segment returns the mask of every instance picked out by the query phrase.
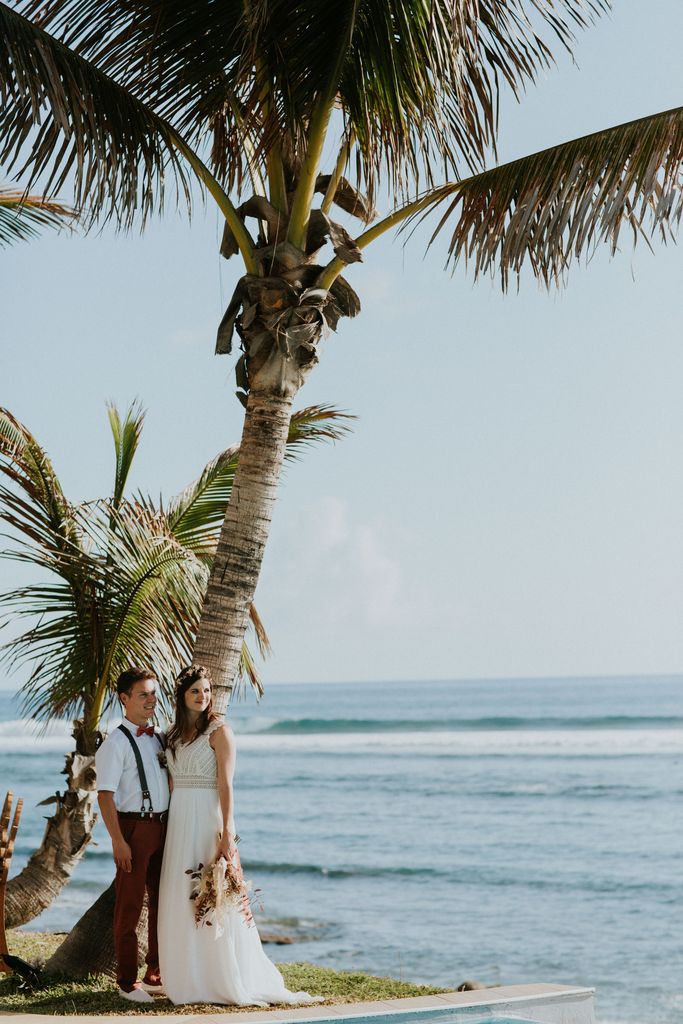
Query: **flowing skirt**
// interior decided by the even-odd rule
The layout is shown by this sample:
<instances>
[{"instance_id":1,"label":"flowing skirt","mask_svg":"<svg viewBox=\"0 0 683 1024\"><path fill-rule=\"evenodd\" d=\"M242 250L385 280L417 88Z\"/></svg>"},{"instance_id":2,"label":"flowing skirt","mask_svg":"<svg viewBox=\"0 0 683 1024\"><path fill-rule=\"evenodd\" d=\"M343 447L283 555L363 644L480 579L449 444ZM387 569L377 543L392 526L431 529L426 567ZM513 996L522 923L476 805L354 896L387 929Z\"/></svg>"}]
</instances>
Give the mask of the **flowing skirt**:
<instances>
[{"instance_id":1,"label":"flowing skirt","mask_svg":"<svg viewBox=\"0 0 683 1024\"><path fill-rule=\"evenodd\" d=\"M176 788L172 794L160 886L158 925L160 968L166 993L174 1004L202 1002L239 1005L300 1004L322 1001L304 992L293 993L286 988L281 974L263 951L256 925L248 923L238 908L231 909L219 938L216 927L194 924L194 902L189 898L193 883L186 870L213 862L222 821L216 788Z\"/></svg>"}]
</instances>

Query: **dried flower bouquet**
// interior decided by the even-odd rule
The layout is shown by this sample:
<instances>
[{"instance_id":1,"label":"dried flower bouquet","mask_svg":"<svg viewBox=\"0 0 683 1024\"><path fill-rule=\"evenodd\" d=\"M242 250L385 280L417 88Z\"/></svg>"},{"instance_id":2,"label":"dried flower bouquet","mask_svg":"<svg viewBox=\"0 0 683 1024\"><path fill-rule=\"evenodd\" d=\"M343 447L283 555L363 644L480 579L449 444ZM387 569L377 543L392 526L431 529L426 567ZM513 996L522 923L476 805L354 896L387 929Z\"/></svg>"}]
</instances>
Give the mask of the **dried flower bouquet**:
<instances>
[{"instance_id":1,"label":"dried flower bouquet","mask_svg":"<svg viewBox=\"0 0 683 1024\"><path fill-rule=\"evenodd\" d=\"M214 863L206 865L200 864L195 868L187 869L185 873L191 877L194 883L189 897L194 903L194 914L196 926L206 925L216 927L216 939L224 933L225 923L231 912L238 908L248 925L253 925L254 921L251 909L252 883L244 878L237 850L232 863L221 857Z\"/></svg>"}]
</instances>

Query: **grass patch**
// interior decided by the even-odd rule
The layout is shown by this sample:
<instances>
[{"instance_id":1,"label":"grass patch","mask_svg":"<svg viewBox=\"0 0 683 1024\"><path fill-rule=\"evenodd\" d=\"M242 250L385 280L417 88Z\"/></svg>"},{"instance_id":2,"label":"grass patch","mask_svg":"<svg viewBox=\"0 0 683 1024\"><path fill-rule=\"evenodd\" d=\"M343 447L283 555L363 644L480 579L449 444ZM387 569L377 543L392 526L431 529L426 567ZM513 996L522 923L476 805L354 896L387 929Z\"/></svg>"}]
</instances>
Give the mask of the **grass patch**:
<instances>
[{"instance_id":1,"label":"grass patch","mask_svg":"<svg viewBox=\"0 0 683 1024\"><path fill-rule=\"evenodd\" d=\"M234 1013L245 1009L211 1004L189 1004L175 1007L167 998L155 997L154 1003L141 1008L120 999L112 982L102 976L79 982L52 979L32 991L23 986L17 977L7 976L0 983L0 1012L60 1015L98 1015L102 1014L139 1015L217 1013ZM340 972L306 963L277 964L288 988L295 991L304 990L323 997L330 1004L436 994L447 990L356 972ZM28 961L37 964L44 962L61 943L63 935L14 931L8 934L10 951Z\"/></svg>"},{"instance_id":2,"label":"grass patch","mask_svg":"<svg viewBox=\"0 0 683 1024\"><path fill-rule=\"evenodd\" d=\"M319 967L308 963L278 964L288 989L295 991L305 990L317 995L321 995L331 1003L339 1003L431 995L449 990L441 987L414 984L391 978L375 976L359 972L341 972L328 968Z\"/></svg>"},{"instance_id":3,"label":"grass patch","mask_svg":"<svg viewBox=\"0 0 683 1024\"><path fill-rule=\"evenodd\" d=\"M67 933L40 933L18 930L11 930L7 934L9 951L32 964L41 965L48 960L61 944Z\"/></svg>"}]
</instances>

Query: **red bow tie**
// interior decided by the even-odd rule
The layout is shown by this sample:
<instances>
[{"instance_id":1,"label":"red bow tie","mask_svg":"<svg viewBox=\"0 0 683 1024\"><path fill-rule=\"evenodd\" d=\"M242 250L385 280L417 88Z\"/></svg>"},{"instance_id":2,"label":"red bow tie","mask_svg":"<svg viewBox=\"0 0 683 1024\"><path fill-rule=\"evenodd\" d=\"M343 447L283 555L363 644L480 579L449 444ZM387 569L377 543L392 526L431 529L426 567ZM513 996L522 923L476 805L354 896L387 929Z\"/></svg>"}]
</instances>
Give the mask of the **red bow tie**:
<instances>
[{"instance_id":1,"label":"red bow tie","mask_svg":"<svg viewBox=\"0 0 683 1024\"><path fill-rule=\"evenodd\" d=\"M139 737L145 734L152 736L154 736L154 727L151 725L147 726L138 726L136 736Z\"/></svg>"}]
</instances>

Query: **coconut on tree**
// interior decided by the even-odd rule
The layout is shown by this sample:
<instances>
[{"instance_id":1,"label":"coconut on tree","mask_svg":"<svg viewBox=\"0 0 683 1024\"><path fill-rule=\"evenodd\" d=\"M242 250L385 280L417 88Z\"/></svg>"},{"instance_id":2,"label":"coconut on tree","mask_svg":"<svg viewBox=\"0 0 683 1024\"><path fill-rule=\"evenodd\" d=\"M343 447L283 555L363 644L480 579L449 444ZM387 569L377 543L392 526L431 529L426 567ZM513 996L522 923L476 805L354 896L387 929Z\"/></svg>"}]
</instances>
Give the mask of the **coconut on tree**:
<instances>
[{"instance_id":1,"label":"coconut on tree","mask_svg":"<svg viewBox=\"0 0 683 1024\"><path fill-rule=\"evenodd\" d=\"M235 332L241 349L236 369L240 395L246 407L240 461L207 589L193 657L209 666L218 685L217 704L224 707L238 672L244 636L273 511L294 397L317 362L321 335L360 311L360 300L342 274L376 238L434 214L434 237L448 231L450 264L466 259L476 275L496 271L503 287L526 267L546 284L561 279L571 261L603 243L615 249L626 227L634 236L670 232L682 213L683 108L677 108L576 139L500 166L494 162L500 88L518 97L553 60L552 47L572 51L575 31L588 26L609 7L608 0L485 0L228 0L213 2L102 0L18 0L0 4L0 160L27 182L45 181L48 194L73 186L74 202L93 220L131 227L161 209L169 189L189 208L196 188L213 199L226 222L221 253L241 259L242 271L218 332L218 352L230 352ZM334 205L365 225L358 233L350 232L330 216ZM388 196L388 212L378 214L375 203Z\"/></svg>"},{"instance_id":2,"label":"coconut on tree","mask_svg":"<svg viewBox=\"0 0 683 1024\"><path fill-rule=\"evenodd\" d=\"M190 661L207 581L239 460L239 446L227 449L209 463L194 482L164 505L142 494L126 496L126 486L140 440L145 413L134 404L122 419L113 405L108 412L114 443L114 481L110 498L74 504L66 497L49 456L29 430L6 409L0 409L0 521L16 543L2 555L29 567L32 580L0 596L4 616L0 624L11 628L2 652L7 663L28 666L30 675L21 690L23 711L33 719L46 723L60 717L74 720L74 750L66 756L67 789L42 801L57 807L48 819L43 841L24 869L8 883L6 902L7 927L23 925L48 906L67 882L90 841L95 819L95 753L104 716L116 702L114 686L118 674L134 662L154 669L164 697L181 667ZM291 458L312 442L340 438L348 429L349 417L330 407L318 406L296 412L290 424L287 455ZM250 684L260 696L262 689L253 651L243 643L237 680ZM251 633L262 656L268 652L268 638L254 606L250 608ZM17 633L16 623L28 618L28 628Z\"/></svg>"}]
</instances>

